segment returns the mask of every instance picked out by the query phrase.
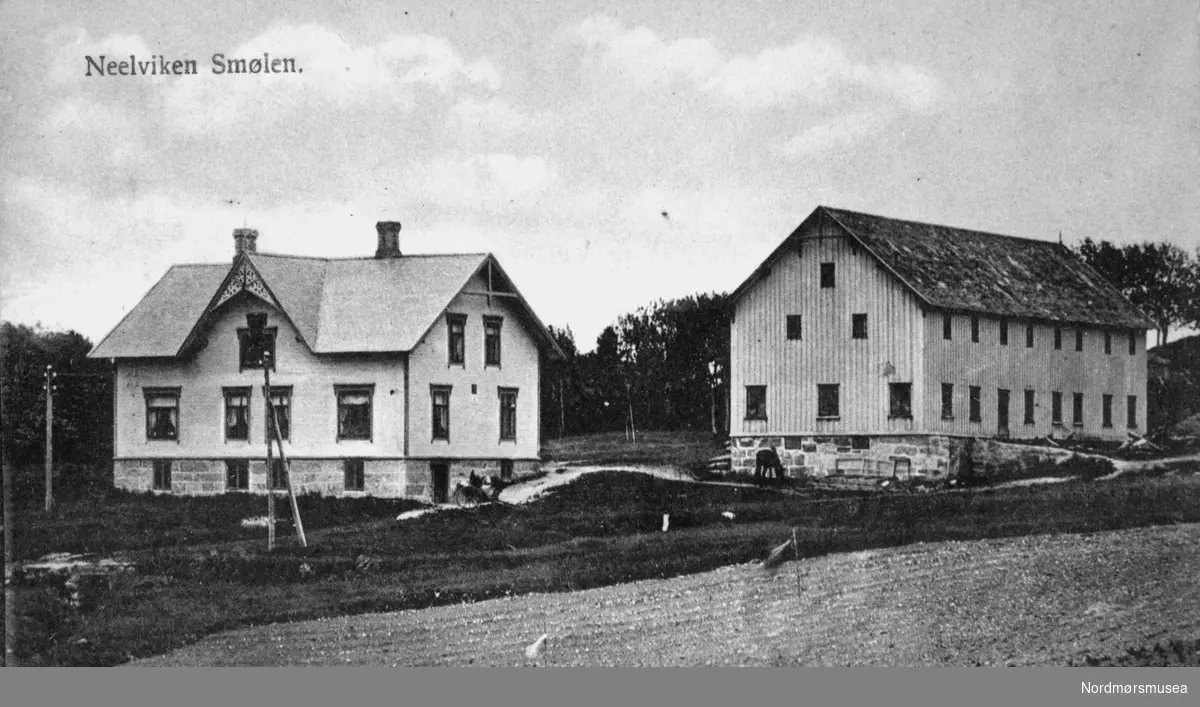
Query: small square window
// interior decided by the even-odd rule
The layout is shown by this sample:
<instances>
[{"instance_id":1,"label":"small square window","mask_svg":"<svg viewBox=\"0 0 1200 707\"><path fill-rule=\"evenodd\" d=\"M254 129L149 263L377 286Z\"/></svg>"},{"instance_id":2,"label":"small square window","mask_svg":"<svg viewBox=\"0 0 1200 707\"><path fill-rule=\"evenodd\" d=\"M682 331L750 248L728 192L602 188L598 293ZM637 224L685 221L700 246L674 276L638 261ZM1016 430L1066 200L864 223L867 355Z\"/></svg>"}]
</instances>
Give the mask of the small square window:
<instances>
[{"instance_id":1,"label":"small square window","mask_svg":"<svg viewBox=\"0 0 1200 707\"><path fill-rule=\"evenodd\" d=\"M224 392L225 406L225 419L224 423L225 437L226 441L249 441L249 410L250 388L225 388Z\"/></svg>"},{"instance_id":2,"label":"small square window","mask_svg":"<svg viewBox=\"0 0 1200 707\"><path fill-rule=\"evenodd\" d=\"M912 419L911 398L911 383L889 383L889 419Z\"/></svg>"},{"instance_id":3,"label":"small square window","mask_svg":"<svg viewBox=\"0 0 1200 707\"><path fill-rule=\"evenodd\" d=\"M954 415L953 410L953 392L954 386L950 383L941 383L941 418L944 420L952 420Z\"/></svg>"},{"instance_id":4,"label":"small square window","mask_svg":"<svg viewBox=\"0 0 1200 707\"><path fill-rule=\"evenodd\" d=\"M239 343L239 371L250 369L261 369L268 362L272 371L276 369L276 349L277 327L267 327L262 330L262 338L257 340L253 337L250 328L239 328L237 332Z\"/></svg>"},{"instance_id":5,"label":"small square window","mask_svg":"<svg viewBox=\"0 0 1200 707\"><path fill-rule=\"evenodd\" d=\"M430 385L431 399L432 439L449 441L450 437L450 400L452 390L451 386L437 385Z\"/></svg>"},{"instance_id":6,"label":"small square window","mask_svg":"<svg viewBox=\"0 0 1200 707\"><path fill-rule=\"evenodd\" d=\"M869 450L871 446L870 443L870 437L861 435L851 436L851 448L855 450Z\"/></svg>"},{"instance_id":7,"label":"small square window","mask_svg":"<svg viewBox=\"0 0 1200 707\"><path fill-rule=\"evenodd\" d=\"M348 385L350 386L335 386L338 414L338 440L372 440L372 402L374 386Z\"/></svg>"},{"instance_id":8,"label":"small square window","mask_svg":"<svg viewBox=\"0 0 1200 707\"><path fill-rule=\"evenodd\" d=\"M821 288L834 288L836 283L835 270L835 263L830 262L820 263L820 284Z\"/></svg>"},{"instance_id":9,"label":"small square window","mask_svg":"<svg viewBox=\"0 0 1200 707\"><path fill-rule=\"evenodd\" d=\"M170 460L156 460L152 462L153 472L153 489L158 490L171 490L172 472L172 465Z\"/></svg>"},{"instance_id":10,"label":"small square window","mask_svg":"<svg viewBox=\"0 0 1200 707\"><path fill-rule=\"evenodd\" d=\"M244 459L225 460L226 470L227 490L249 490L249 461Z\"/></svg>"},{"instance_id":11,"label":"small square window","mask_svg":"<svg viewBox=\"0 0 1200 707\"><path fill-rule=\"evenodd\" d=\"M348 491L363 491L365 487L365 464L363 459L346 459L343 461L344 473L344 488Z\"/></svg>"},{"instance_id":12,"label":"small square window","mask_svg":"<svg viewBox=\"0 0 1200 707\"><path fill-rule=\"evenodd\" d=\"M857 339L864 339L868 338L867 331L867 314L863 313L852 314L852 338Z\"/></svg>"},{"instance_id":13,"label":"small square window","mask_svg":"<svg viewBox=\"0 0 1200 707\"><path fill-rule=\"evenodd\" d=\"M500 475L502 479L507 480L511 479L513 477L514 463L512 459L502 459L500 462Z\"/></svg>"},{"instance_id":14,"label":"small square window","mask_svg":"<svg viewBox=\"0 0 1200 707\"><path fill-rule=\"evenodd\" d=\"M801 315L787 315L786 320L786 338L789 340L802 340L802 319Z\"/></svg>"},{"instance_id":15,"label":"small square window","mask_svg":"<svg viewBox=\"0 0 1200 707\"><path fill-rule=\"evenodd\" d=\"M500 317L484 316L485 346L485 366L501 366L501 330L503 319Z\"/></svg>"},{"instance_id":16,"label":"small square window","mask_svg":"<svg viewBox=\"0 0 1200 707\"><path fill-rule=\"evenodd\" d=\"M767 420L766 397L766 386L746 386L746 408L745 417L749 420Z\"/></svg>"},{"instance_id":17,"label":"small square window","mask_svg":"<svg viewBox=\"0 0 1200 707\"><path fill-rule=\"evenodd\" d=\"M448 352L448 364L453 365L465 365L465 331L467 316L460 314L446 314L447 328Z\"/></svg>"},{"instance_id":18,"label":"small square window","mask_svg":"<svg viewBox=\"0 0 1200 707\"><path fill-rule=\"evenodd\" d=\"M969 421L974 422L981 422L981 386L969 386Z\"/></svg>"},{"instance_id":19,"label":"small square window","mask_svg":"<svg viewBox=\"0 0 1200 707\"><path fill-rule=\"evenodd\" d=\"M817 384L818 404L817 414L818 419L838 419L840 415L839 384Z\"/></svg>"},{"instance_id":20,"label":"small square window","mask_svg":"<svg viewBox=\"0 0 1200 707\"><path fill-rule=\"evenodd\" d=\"M979 342L979 316L972 316L971 321L971 339L974 344Z\"/></svg>"}]
</instances>

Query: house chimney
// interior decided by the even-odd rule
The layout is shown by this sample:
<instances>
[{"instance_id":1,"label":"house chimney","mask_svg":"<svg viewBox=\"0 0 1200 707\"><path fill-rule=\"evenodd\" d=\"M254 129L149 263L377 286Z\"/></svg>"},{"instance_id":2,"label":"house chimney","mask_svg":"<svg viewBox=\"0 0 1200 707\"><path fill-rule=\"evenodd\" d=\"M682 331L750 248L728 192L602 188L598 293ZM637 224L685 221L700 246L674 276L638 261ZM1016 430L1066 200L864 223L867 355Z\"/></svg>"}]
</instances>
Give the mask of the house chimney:
<instances>
[{"instance_id":1,"label":"house chimney","mask_svg":"<svg viewBox=\"0 0 1200 707\"><path fill-rule=\"evenodd\" d=\"M402 257L399 245L399 233L401 229L401 223L394 221L381 221L376 224L378 243L375 258L380 259Z\"/></svg>"},{"instance_id":2,"label":"house chimney","mask_svg":"<svg viewBox=\"0 0 1200 707\"><path fill-rule=\"evenodd\" d=\"M256 253L256 242L258 235L257 229L243 228L235 228L233 232L233 236L235 243L235 257L244 253Z\"/></svg>"}]
</instances>

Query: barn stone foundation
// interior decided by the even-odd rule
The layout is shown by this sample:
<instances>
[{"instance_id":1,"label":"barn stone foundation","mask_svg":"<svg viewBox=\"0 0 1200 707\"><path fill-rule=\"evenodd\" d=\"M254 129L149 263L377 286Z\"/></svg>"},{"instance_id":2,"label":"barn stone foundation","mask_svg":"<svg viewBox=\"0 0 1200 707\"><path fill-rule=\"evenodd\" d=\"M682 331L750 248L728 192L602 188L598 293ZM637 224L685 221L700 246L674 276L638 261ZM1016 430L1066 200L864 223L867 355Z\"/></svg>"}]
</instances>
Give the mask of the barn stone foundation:
<instances>
[{"instance_id":1,"label":"barn stone foundation","mask_svg":"<svg viewBox=\"0 0 1200 707\"><path fill-rule=\"evenodd\" d=\"M969 473L971 440L941 435L867 436L841 436L806 435L802 436L748 436L730 438L730 469L735 473L753 473L758 450L774 447L790 478L839 476L943 479Z\"/></svg>"},{"instance_id":2,"label":"barn stone foundation","mask_svg":"<svg viewBox=\"0 0 1200 707\"><path fill-rule=\"evenodd\" d=\"M431 469L429 460L364 460L364 490L346 490L343 459L289 459L289 471L297 494L316 493L326 496L359 496L404 497L427 501L432 501ZM265 460L249 460L249 489L227 489L226 466L224 459L171 459L171 489L157 490L153 488L153 459L114 460L114 487L135 492L152 491L156 493L179 495L212 495L229 492L266 493L268 480ZM467 483L472 471L481 476L500 475L501 460L451 460L447 460L450 468L449 489L453 489L457 482ZM512 479L517 480L540 472L540 462L536 460L514 460Z\"/></svg>"}]
</instances>

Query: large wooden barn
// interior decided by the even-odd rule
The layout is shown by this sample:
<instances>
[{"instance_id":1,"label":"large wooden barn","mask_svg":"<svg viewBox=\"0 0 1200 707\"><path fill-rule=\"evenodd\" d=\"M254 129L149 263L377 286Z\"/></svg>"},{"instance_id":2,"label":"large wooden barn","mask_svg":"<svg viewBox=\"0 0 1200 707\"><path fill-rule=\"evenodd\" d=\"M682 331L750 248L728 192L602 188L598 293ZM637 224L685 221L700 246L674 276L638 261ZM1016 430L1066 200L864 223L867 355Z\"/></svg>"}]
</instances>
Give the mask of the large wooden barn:
<instances>
[{"instance_id":1,"label":"large wooden barn","mask_svg":"<svg viewBox=\"0 0 1200 707\"><path fill-rule=\"evenodd\" d=\"M1130 302L1061 244L818 207L731 296L731 438L734 468L752 467L754 450L773 445L793 474L942 475L953 472L965 439L980 438L1080 437L1117 441L1144 429L1146 418L1146 330L1154 326Z\"/></svg>"},{"instance_id":2,"label":"large wooden barn","mask_svg":"<svg viewBox=\"0 0 1200 707\"><path fill-rule=\"evenodd\" d=\"M515 476L537 467L539 450L539 381L541 357L562 355L555 342L491 254L401 255L398 222L379 222L375 257L332 259L277 255L257 252L257 230L235 229L233 263L175 265L89 355L113 360L115 371L115 483L122 488L191 494L280 488L288 472L296 490L338 495L370 494L444 500L452 484L471 473ZM272 389L290 468L275 467L268 479L266 462L267 410L262 367L250 355L247 314L266 314Z\"/></svg>"}]
</instances>

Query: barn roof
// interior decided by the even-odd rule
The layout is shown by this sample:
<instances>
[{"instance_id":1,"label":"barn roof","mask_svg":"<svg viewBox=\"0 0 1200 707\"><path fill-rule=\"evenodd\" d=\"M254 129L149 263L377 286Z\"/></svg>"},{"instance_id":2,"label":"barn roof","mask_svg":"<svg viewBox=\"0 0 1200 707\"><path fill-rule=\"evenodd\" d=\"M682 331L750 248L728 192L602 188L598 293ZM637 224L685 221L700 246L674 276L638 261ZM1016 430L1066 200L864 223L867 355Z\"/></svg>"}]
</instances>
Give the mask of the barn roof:
<instances>
[{"instance_id":1,"label":"barn roof","mask_svg":"<svg viewBox=\"0 0 1200 707\"><path fill-rule=\"evenodd\" d=\"M927 305L936 309L1078 324L1139 329L1153 328L1153 324L1121 293L1062 244L892 218L821 206L804 223L824 218L848 234ZM786 245L806 233L803 223L767 260L766 266L787 249ZM761 266L732 296L733 302L761 276Z\"/></svg>"},{"instance_id":2,"label":"barn roof","mask_svg":"<svg viewBox=\"0 0 1200 707\"><path fill-rule=\"evenodd\" d=\"M193 339L202 335L208 315L223 303L222 292L247 269L252 280L255 276L314 353L404 352L412 350L469 280L486 267L492 267L509 283L492 254L419 255L390 258L316 258L252 252L238 257L230 264L179 265L173 267L88 355L95 358L175 357L181 355ZM508 284L535 333L553 353L561 353L552 337L521 295Z\"/></svg>"}]
</instances>

